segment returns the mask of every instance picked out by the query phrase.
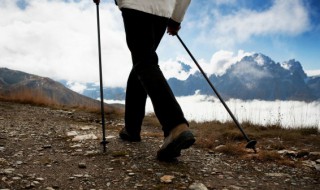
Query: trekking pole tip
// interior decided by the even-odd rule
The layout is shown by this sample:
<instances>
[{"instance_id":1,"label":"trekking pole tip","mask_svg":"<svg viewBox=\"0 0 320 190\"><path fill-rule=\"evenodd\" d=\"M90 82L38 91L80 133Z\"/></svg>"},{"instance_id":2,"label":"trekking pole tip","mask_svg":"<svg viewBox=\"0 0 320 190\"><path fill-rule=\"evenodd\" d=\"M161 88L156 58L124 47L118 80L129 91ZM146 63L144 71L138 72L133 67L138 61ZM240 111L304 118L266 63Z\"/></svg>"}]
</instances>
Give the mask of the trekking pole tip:
<instances>
[{"instance_id":1,"label":"trekking pole tip","mask_svg":"<svg viewBox=\"0 0 320 190\"><path fill-rule=\"evenodd\" d=\"M253 149L256 154L257 152L255 146L257 143L257 141L255 140L251 140L247 143L246 148L248 148Z\"/></svg>"},{"instance_id":2,"label":"trekking pole tip","mask_svg":"<svg viewBox=\"0 0 320 190\"><path fill-rule=\"evenodd\" d=\"M103 152L106 152L106 144L110 143L104 139L100 144L104 145L103 146Z\"/></svg>"}]
</instances>

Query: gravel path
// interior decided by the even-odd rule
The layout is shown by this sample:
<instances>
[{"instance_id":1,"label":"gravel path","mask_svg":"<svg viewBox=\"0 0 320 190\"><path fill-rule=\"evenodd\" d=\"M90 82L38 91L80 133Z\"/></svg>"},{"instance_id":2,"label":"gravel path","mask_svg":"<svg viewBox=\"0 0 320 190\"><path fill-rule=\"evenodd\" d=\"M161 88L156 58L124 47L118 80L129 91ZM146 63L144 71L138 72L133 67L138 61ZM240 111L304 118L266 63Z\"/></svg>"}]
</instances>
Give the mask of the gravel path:
<instances>
[{"instance_id":1,"label":"gravel path","mask_svg":"<svg viewBox=\"0 0 320 190\"><path fill-rule=\"evenodd\" d=\"M108 139L107 150L104 154L100 145L101 137L101 127L98 114L69 110L63 110L4 102L0 102L0 189L108 189L112 190L129 189L250 189L316 189L320 187L320 173L316 168L307 166L294 167L276 164L272 162L264 163L252 160L243 160L217 152L201 149L196 146L184 151L177 162L170 163L160 162L155 159L156 152L162 142L161 130L151 126L143 126L142 142L136 143L129 143L121 141L118 137L118 132L123 126L123 121L119 119L107 119L107 133Z\"/></svg>"}]
</instances>

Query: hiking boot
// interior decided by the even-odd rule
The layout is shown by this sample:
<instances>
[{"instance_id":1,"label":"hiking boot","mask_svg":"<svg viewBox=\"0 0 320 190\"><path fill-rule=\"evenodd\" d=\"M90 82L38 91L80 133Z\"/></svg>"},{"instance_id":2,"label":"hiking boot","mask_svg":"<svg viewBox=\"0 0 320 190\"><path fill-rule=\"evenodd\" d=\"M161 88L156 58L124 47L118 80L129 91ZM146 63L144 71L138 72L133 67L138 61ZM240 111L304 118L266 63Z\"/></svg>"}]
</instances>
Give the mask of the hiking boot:
<instances>
[{"instance_id":1,"label":"hiking boot","mask_svg":"<svg viewBox=\"0 0 320 190\"><path fill-rule=\"evenodd\" d=\"M123 140L131 142L140 142L141 140L141 139L140 135L133 135L129 134L125 128L123 128L119 133L120 138Z\"/></svg>"},{"instance_id":2,"label":"hiking boot","mask_svg":"<svg viewBox=\"0 0 320 190\"><path fill-rule=\"evenodd\" d=\"M157 159L161 161L164 161L171 160L181 155L181 151L182 149L186 149L193 145L195 141L194 135L193 135L186 124L180 124L170 132L169 136L166 137L163 144L157 153Z\"/></svg>"}]
</instances>

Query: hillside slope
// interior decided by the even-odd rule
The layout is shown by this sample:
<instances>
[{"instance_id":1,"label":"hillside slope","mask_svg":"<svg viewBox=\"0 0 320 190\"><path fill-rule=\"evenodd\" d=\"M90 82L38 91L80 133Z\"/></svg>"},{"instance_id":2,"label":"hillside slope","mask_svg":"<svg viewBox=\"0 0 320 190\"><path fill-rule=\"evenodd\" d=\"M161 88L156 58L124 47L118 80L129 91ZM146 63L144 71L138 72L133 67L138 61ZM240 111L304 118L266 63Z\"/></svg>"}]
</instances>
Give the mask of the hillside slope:
<instances>
[{"instance_id":1,"label":"hillside slope","mask_svg":"<svg viewBox=\"0 0 320 190\"><path fill-rule=\"evenodd\" d=\"M27 101L33 100L39 102L43 101L43 104L51 104L72 107L78 107L99 108L100 102L85 96L77 93L67 88L63 85L49 78L30 74L23 72L9 69L5 68L0 68L0 98L5 99L19 100L24 99ZM108 112L112 112L122 107L118 105L106 105L105 109Z\"/></svg>"}]
</instances>

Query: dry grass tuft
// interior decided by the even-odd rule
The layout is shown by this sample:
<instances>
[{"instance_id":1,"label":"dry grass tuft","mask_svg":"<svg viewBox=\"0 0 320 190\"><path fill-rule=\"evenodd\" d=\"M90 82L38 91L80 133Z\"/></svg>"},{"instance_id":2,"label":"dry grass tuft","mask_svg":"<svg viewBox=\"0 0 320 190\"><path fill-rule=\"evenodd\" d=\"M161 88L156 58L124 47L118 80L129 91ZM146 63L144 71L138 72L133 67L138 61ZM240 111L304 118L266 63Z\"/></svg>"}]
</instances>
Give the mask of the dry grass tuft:
<instances>
[{"instance_id":1,"label":"dry grass tuft","mask_svg":"<svg viewBox=\"0 0 320 190\"><path fill-rule=\"evenodd\" d=\"M233 156L243 156L249 153L243 148L243 145L231 143L226 143L228 144L217 147L216 151L222 153Z\"/></svg>"},{"instance_id":2,"label":"dry grass tuft","mask_svg":"<svg viewBox=\"0 0 320 190\"><path fill-rule=\"evenodd\" d=\"M52 98L47 98L44 94L44 93L38 90L22 89L21 90L20 88L19 93L10 93L7 95L6 96L0 95L0 99L2 100L16 102L20 103L31 104L41 106L60 106L57 101L56 101Z\"/></svg>"},{"instance_id":3,"label":"dry grass tuft","mask_svg":"<svg viewBox=\"0 0 320 190\"><path fill-rule=\"evenodd\" d=\"M289 157L283 157L276 151L281 150L289 150L293 149L307 152L318 151L320 148L320 135L317 128L309 128L287 129L281 127L277 125L267 126L259 126L248 123L243 123L241 126L244 130L250 139L254 139L258 141L256 146L259 150L257 154L252 154L253 150L245 149L246 141L239 130L237 128L234 123L206 122L201 123L192 123L191 128L195 133L197 138L196 145L201 148L209 149L232 156L237 156L246 159L252 159L263 162L274 162L285 165L292 166L298 163Z\"/></svg>"}]
</instances>

